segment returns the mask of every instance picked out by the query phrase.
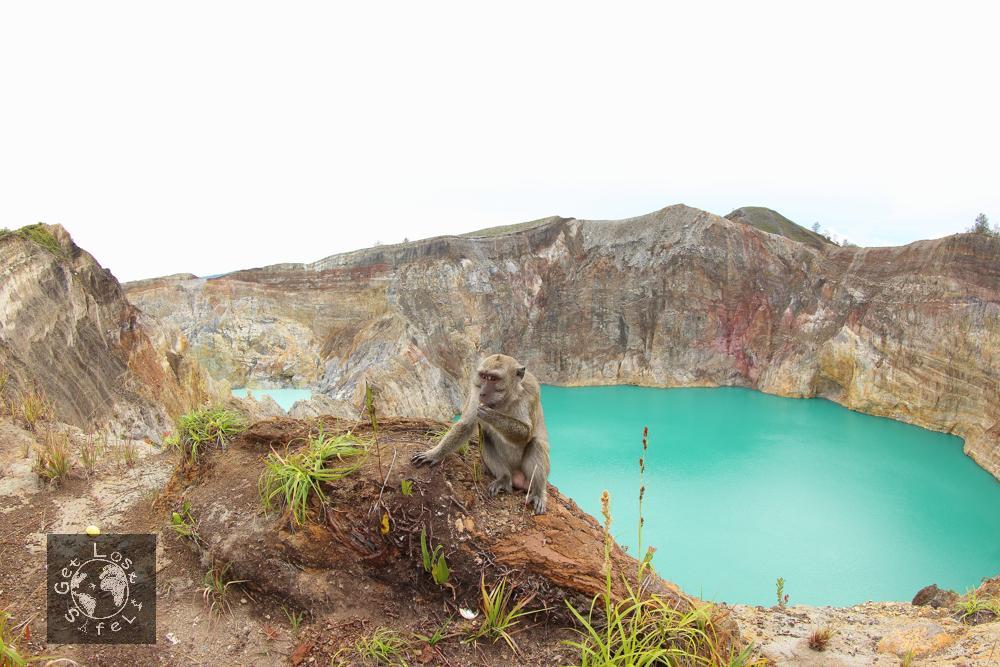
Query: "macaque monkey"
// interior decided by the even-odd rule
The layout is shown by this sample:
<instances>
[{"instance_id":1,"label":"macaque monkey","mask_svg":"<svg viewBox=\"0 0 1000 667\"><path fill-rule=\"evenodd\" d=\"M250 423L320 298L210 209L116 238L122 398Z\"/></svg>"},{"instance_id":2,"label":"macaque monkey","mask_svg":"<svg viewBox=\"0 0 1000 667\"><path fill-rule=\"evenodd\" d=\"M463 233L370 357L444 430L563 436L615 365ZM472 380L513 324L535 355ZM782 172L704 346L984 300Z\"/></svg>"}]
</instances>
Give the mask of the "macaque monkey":
<instances>
[{"instance_id":1,"label":"macaque monkey","mask_svg":"<svg viewBox=\"0 0 1000 667\"><path fill-rule=\"evenodd\" d=\"M550 469L548 437L541 404L539 382L515 358L495 353L481 361L472 379L469 396L459 421L450 428L437 446L412 456L412 463L434 465L468 441L475 432L477 424L481 427L483 460L495 479L489 486L490 497L517 489L527 491L526 502L533 507L535 514L543 514L546 508L547 477Z\"/></svg>"}]
</instances>

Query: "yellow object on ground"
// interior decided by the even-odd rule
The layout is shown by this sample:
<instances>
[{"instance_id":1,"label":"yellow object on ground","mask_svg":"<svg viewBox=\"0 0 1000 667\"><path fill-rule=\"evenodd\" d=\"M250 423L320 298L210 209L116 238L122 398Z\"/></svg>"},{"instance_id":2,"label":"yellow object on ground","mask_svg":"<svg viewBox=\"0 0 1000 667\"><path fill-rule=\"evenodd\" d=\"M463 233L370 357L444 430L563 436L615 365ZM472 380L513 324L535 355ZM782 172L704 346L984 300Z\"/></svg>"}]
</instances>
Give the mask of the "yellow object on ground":
<instances>
[{"instance_id":1,"label":"yellow object on ground","mask_svg":"<svg viewBox=\"0 0 1000 667\"><path fill-rule=\"evenodd\" d=\"M91 536L95 536L100 535L100 530L97 526L93 525L89 525L85 531L87 535Z\"/></svg>"}]
</instances>

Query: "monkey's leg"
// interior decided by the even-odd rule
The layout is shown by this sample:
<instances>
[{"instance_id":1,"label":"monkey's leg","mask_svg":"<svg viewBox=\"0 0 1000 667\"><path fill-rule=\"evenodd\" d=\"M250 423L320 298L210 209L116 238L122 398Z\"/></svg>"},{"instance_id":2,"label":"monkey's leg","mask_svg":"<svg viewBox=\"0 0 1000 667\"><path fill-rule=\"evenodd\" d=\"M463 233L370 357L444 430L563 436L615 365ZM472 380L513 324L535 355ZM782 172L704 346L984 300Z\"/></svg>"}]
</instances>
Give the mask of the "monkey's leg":
<instances>
[{"instance_id":1,"label":"monkey's leg","mask_svg":"<svg viewBox=\"0 0 1000 667\"><path fill-rule=\"evenodd\" d=\"M436 465L447 455L456 450L464 444L469 441L475 429L476 419L466 420L463 414L462 419L450 428L438 445L428 450L415 454L411 459L412 463L418 465Z\"/></svg>"},{"instance_id":2,"label":"monkey's leg","mask_svg":"<svg viewBox=\"0 0 1000 667\"><path fill-rule=\"evenodd\" d=\"M527 445L522 463L522 468L529 481L529 485L526 502L533 507L535 514L543 514L546 510L547 486L547 478L549 471L549 460L547 448L543 443L533 439Z\"/></svg>"},{"instance_id":3,"label":"monkey's leg","mask_svg":"<svg viewBox=\"0 0 1000 667\"><path fill-rule=\"evenodd\" d=\"M481 446L482 456L486 466L496 479L488 487L489 496L494 497L502 492L508 493L512 491L512 479L510 463L502 457L488 431L483 429L483 442Z\"/></svg>"}]
</instances>

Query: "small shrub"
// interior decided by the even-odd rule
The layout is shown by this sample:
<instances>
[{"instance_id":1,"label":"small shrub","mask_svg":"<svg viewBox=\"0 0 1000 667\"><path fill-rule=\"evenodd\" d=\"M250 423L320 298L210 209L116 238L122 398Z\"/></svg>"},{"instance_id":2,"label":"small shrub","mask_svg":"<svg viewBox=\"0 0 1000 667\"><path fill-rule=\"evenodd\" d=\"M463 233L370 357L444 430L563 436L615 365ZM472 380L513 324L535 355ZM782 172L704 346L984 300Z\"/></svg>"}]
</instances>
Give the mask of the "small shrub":
<instances>
[{"instance_id":1,"label":"small shrub","mask_svg":"<svg viewBox=\"0 0 1000 667\"><path fill-rule=\"evenodd\" d=\"M66 258L66 252L57 240L44 224L37 223L20 228L15 233L32 242L40 246L59 258Z\"/></svg>"},{"instance_id":2,"label":"small shrub","mask_svg":"<svg viewBox=\"0 0 1000 667\"><path fill-rule=\"evenodd\" d=\"M68 441L68 436L57 436L49 434L45 439L44 443L37 452L34 467L35 473L41 478L52 484L58 484L63 481L70 471L72 464Z\"/></svg>"},{"instance_id":3,"label":"small shrub","mask_svg":"<svg viewBox=\"0 0 1000 667\"><path fill-rule=\"evenodd\" d=\"M287 511L293 524L303 525L307 518L310 499L315 495L322 503L326 499L321 485L339 480L359 469L368 450L366 445L350 433L337 436L331 436L321 433L310 438L302 449L294 453L281 455L276 452L269 454L265 463L265 470L259 481L259 490L264 510L270 511L277 506ZM343 464L336 466L329 466L334 460Z\"/></svg>"},{"instance_id":4,"label":"small shrub","mask_svg":"<svg viewBox=\"0 0 1000 667\"><path fill-rule=\"evenodd\" d=\"M93 474L98 464L101 453L101 449L98 444L95 436L91 436L81 445L80 452L80 459L88 476Z\"/></svg>"},{"instance_id":5,"label":"small shrub","mask_svg":"<svg viewBox=\"0 0 1000 667\"><path fill-rule=\"evenodd\" d=\"M781 577L777 577L776 584L777 606L782 609L785 608L789 600L789 596L784 593L785 580Z\"/></svg>"},{"instance_id":6,"label":"small shrub","mask_svg":"<svg viewBox=\"0 0 1000 667\"><path fill-rule=\"evenodd\" d=\"M426 534L426 530L422 528L420 539L421 545L422 561L424 569L427 573L431 574L432 578L437 585L444 585L448 583L450 576L450 571L447 565L443 548L440 544L435 546L433 550L429 549Z\"/></svg>"},{"instance_id":7,"label":"small shrub","mask_svg":"<svg viewBox=\"0 0 1000 667\"><path fill-rule=\"evenodd\" d=\"M512 604L513 589L508 587L507 578L502 579L491 589L487 589L484 578L481 576L481 608L483 615L483 619L479 627L470 635L469 640L475 640L481 638L491 639L494 643L501 639L505 641L512 651L519 652L512 636L515 627L522 618L539 613L544 609L530 610L524 608L528 605L535 595L524 596Z\"/></svg>"},{"instance_id":8,"label":"small shrub","mask_svg":"<svg viewBox=\"0 0 1000 667\"><path fill-rule=\"evenodd\" d=\"M410 648L410 642L399 633L389 628L383 627L376 630L370 635L359 639L355 646L358 655L363 659L369 662L374 661L375 664L396 665L406 665L406 655Z\"/></svg>"},{"instance_id":9,"label":"small shrub","mask_svg":"<svg viewBox=\"0 0 1000 667\"><path fill-rule=\"evenodd\" d=\"M220 616L223 612L231 612L231 605L229 600L230 586L246 582L246 580L231 580L227 578L227 572L229 568L229 564L220 569L214 566L205 573L202 591L202 596L211 617Z\"/></svg>"},{"instance_id":10,"label":"small shrub","mask_svg":"<svg viewBox=\"0 0 1000 667\"><path fill-rule=\"evenodd\" d=\"M201 452L205 447L214 446L224 447L228 440L244 430L246 426L243 419L239 414L225 409L215 408L192 411L182 416L178 421L178 433L176 439L171 442L191 465L196 465Z\"/></svg>"},{"instance_id":11,"label":"small shrub","mask_svg":"<svg viewBox=\"0 0 1000 667\"><path fill-rule=\"evenodd\" d=\"M900 659L900 667L910 667L914 664L915 656L914 652L911 649L902 655Z\"/></svg>"},{"instance_id":12,"label":"small shrub","mask_svg":"<svg viewBox=\"0 0 1000 667\"><path fill-rule=\"evenodd\" d=\"M401 492L403 496L408 497L412 496L413 492L413 484L412 480L406 479L401 479Z\"/></svg>"},{"instance_id":13,"label":"small shrub","mask_svg":"<svg viewBox=\"0 0 1000 667\"><path fill-rule=\"evenodd\" d=\"M138 459L138 449L134 442L130 440L126 440L121 443L118 451L120 459L123 465L128 468L133 468Z\"/></svg>"},{"instance_id":14,"label":"small shrub","mask_svg":"<svg viewBox=\"0 0 1000 667\"><path fill-rule=\"evenodd\" d=\"M829 627L825 627L814 630L811 634L808 640L808 645L810 649L820 652L824 651L828 646L834 632Z\"/></svg>"},{"instance_id":15,"label":"small shrub","mask_svg":"<svg viewBox=\"0 0 1000 667\"><path fill-rule=\"evenodd\" d=\"M30 430L37 431L37 427L40 422L49 418L51 414L51 409L48 401L44 393L40 390L33 388L23 393L20 398L20 415Z\"/></svg>"}]
</instances>

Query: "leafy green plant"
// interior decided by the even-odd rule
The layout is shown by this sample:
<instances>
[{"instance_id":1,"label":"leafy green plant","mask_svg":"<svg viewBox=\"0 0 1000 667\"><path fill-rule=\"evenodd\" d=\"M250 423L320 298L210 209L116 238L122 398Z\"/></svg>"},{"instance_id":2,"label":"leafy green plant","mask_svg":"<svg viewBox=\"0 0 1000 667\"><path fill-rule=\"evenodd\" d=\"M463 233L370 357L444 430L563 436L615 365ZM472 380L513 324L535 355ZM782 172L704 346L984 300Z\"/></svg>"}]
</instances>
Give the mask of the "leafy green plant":
<instances>
[{"instance_id":1,"label":"leafy green plant","mask_svg":"<svg viewBox=\"0 0 1000 667\"><path fill-rule=\"evenodd\" d=\"M230 563L220 569L213 565L205 574L203 583L202 596L211 617L218 616L225 612L231 612L231 605L229 600L230 586L246 582L248 580L234 580L228 579L227 574Z\"/></svg>"},{"instance_id":2,"label":"leafy green plant","mask_svg":"<svg viewBox=\"0 0 1000 667\"><path fill-rule=\"evenodd\" d=\"M265 470L259 481L259 490L264 510L270 511L277 506L286 510L295 526L304 524L307 518L310 498L316 496L322 503L326 498L321 485L335 482L356 471L362 464L368 450L367 445L349 433L336 436L330 436L321 432L309 438L304 446L299 451L282 455L275 452L269 454L265 463ZM331 466L334 461L343 464Z\"/></svg>"},{"instance_id":3,"label":"leafy green plant","mask_svg":"<svg viewBox=\"0 0 1000 667\"><path fill-rule=\"evenodd\" d=\"M34 471L37 475L50 483L57 484L61 483L68 474L72 466L71 455L68 442L68 436L57 436L50 433L44 440L43 445L37 450Z\"/></svg>"},{"instance_id":4,"label":"leafy green plant","mask_svg":"<svg viewBox=\"0 0 1000 667\"><path fill-rule=\"evenodd\" d=\"M246 425L243 419L238 413L220 408L210 408L190 412L182 416L178 421L178 434L172 443L191 465L196 465L202 449L212 445L222 447L233 437L244 430Z\"/></svg>"},{"instance_id":5,"label":"leafy green plant","mask_svg":"<svg viewBox=\"0 0 1000 667\"><path fill-rule=\"evenodd\" d=\"M366 661L373 661L377 664L396 665L403 666L407 665L406 655L410 648L410 642L401 634L389 628L384 627L376 629L370 636L360 638L355 645L356 653Z\"/></svg>"},{"instance_id":6,"label":"leafy green plant","mask_svg":"<svg viewBox=\"0 0 1000 667\"><path fill-rule=\"evenodd\" d=\"M785 580L781 577L777 577L776 584L777 606L782 609L785 608L789 600L789 596L784 593Z\"/></svg>"},{"instance_id":7,"label":"leafy green plant","mask_svg":"<svg viewBox=\"0 0 1000 667\"><path fill-rule=\"evenodd\" d=\"M517 654L517 646L512 636L515 626L524 618L544 611L544 609L529 610L525 608L535 596L533 594L523 597L512 603L513 588L509 586L506 578L502 579L490 589L486 587L484 577L481 577L481 598L480 602L483 618L479 626L469 637L469 641L481 638L491 639L494 643L501 639Z\"/></svg>"},{"instance_id":8,"label":"leafy green plant","mask_svg":"<svg viewBox=\"0 0 1000 667\"><path fill-rule=\"evenodd\" d=\"M413 484L412 480L406 479L401 479L401 492L403 496L408 497L412 496L413 492Z\"/></svg>"},{"instance_id":9,"label":"leafy green plant","mask_svg":"<svg viewBox=\"0 0 1000 667\"><path fill-rule=\"evenodd\" d=\"M427 573L431 574L433 581L438 585L444 585L448 583L450 576L450 571L448 567L442 545L438 545L434 546L433 550L429 549L428 542L425 529L422 529L420 539L421 545L422 561L424 569Z\"/></svg>"},{"instance_id":10,"label":"leafy green plant","mask_svg":"<svg viewBox=\"0 0 1000 667\"><path fill-rule=\"evenodd\" d=\"M179 536L189 538L197 542L199 541L199 536L197 532L197 525L191 511L191 505L188 500L184 500L179 510L172 512L170 526Z\"/></svg>"}]
</instances>

